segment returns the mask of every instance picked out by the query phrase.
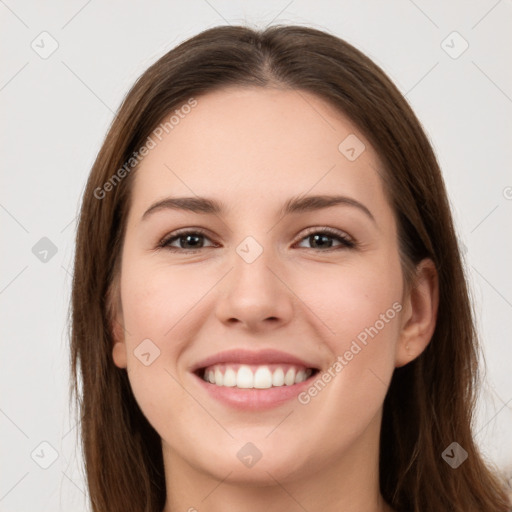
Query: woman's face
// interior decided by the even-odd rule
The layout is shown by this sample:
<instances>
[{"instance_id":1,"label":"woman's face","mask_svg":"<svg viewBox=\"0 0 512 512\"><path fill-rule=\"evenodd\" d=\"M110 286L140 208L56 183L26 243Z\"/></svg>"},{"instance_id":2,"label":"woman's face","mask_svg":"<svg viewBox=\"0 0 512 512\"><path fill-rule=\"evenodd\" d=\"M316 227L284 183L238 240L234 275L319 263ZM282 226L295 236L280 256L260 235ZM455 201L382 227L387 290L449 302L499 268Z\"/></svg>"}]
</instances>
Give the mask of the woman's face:
<instances>
[{"instance_id":1,"label":"woman's face","mask_svg":"<svg viewBox=\"0 0 512 512\"><path fill-rule=\"evenodd\" d=\"M123 326L113 350L115 364L128 370L131 386L141 410L162 438L165 462L183 471L194 471L235 482L285 482L334 468L349 456L368 463L377 451L382 405L395 366L405 308L401 313L403 284L395 220L380 179L381 166L373 148L351 122L318 97L306 92L265 88L229 88L196 98L197 105L183 113L171 129L162 130L136 172L122 256L118 321ZM334 195L342 199L327 206ZM219 206L216 212L207 201Z\"/></svg>"}]
</instances>

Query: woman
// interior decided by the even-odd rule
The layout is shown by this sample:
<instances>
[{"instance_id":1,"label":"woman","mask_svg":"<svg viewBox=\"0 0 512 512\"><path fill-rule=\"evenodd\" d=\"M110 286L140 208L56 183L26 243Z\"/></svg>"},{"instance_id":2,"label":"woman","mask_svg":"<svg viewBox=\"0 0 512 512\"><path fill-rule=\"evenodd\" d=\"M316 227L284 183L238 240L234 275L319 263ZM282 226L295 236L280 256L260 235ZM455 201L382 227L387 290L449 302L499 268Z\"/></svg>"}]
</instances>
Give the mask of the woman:
<instances>
[{"instance_id":1,"label":"woman","mask_svg":"<svg viewBox=\"0 0 512 512\"><path fill-rule=\"evenodd\" d=\"M465 278L443 180L434 154L417 118L394 85L372 61L341 39L311 28L284 26L257 31L244 27L219 27L205 31L167 53L141 76L122 104L93 167L83 199L77 238L72 305L72 374L82 416L81 430L90 496L94 511L257 511L261 510L388 511L510 511L504 486L484 462L472 437L471 422L477 377L477 342Z\"/></svg>"}]
</instances>

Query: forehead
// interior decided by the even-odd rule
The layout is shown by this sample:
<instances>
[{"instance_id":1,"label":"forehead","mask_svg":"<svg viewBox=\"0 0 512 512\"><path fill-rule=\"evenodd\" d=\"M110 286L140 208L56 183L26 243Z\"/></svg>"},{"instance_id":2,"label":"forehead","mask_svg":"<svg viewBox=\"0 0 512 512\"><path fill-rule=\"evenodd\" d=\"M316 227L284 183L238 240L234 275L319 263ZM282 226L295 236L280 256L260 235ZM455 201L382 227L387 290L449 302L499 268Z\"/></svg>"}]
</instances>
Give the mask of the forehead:
<instances>
[{"instance_id":1,"label":"forehead","mask_svg":"<svg viewBox=\"0 0 512 512\"><path fill-rule=\"evenodd\" d=\"M277 201L308 192L318 194L341 193L374 203L385 199L379 177L380 163L377 154L362 134L350 120L327 102L309 92L267 88L240 88L230 87L195 98L196 104L193 108L178 109L171 124L163 125L151 135L154 146L144 158L135 174L134 208L141 208L149 202L169 195L217 197L239 207L263 206L267 198ZM171 117L172 113L164 118L164 123Z\"/></svg>"}]
</instances>

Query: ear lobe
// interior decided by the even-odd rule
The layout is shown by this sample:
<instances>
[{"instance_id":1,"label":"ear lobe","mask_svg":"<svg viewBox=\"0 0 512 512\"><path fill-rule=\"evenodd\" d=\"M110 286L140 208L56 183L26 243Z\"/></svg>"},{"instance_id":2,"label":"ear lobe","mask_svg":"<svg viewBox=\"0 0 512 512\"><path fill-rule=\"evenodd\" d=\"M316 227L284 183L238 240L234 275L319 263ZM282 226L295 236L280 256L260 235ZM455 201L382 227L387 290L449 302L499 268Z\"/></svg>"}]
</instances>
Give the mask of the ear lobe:
<instances>
[{"instance_id":1,"label":"ear lobe","mask_svg":"<svg viewBox=\"0 0 512 512\"><path fill-rule=\"evenodd\" d=\"M120 368L126 368L127 364L126 345L124 337L124 328L116 318L112 323L111 330L113 337L114 342L112 350L112 357L115 364L117 366Z\"/></svg>"},{"instance_id":2,"label":"ear lobe","mask_svg":"<svg viewBox=\"0 0 512 512\"><path fill-rule=\"evenodd\" d=\"M428 345L434 332L436 324L439 299L438 276L435 265L431 259L424 259L416 266L416 277L410 291L404 308L403 323L399 339L396 348L395 367L401 367L416 359L425 349Z\"/></svg>"}]
</instances>

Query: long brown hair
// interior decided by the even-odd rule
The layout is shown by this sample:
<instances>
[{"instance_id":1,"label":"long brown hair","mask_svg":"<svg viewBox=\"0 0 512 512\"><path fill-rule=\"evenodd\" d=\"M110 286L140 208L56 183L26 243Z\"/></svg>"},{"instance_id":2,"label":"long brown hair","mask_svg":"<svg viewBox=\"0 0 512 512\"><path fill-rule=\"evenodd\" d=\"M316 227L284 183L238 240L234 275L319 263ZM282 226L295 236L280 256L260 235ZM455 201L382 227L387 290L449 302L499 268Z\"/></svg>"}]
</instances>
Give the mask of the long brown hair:
<instances>
[{"instance_id":1,"label":"long brown hair","mask_svg":"<svg viewBox=\"0 0 512 512\"><path fill-rule=\"evenodd\" d=\"M229 85L284 88L315 93L349 117L373 145L383 164L386 192L396 215L404 276L410 281L415 264L427 256L433 260L438 270L440 298L436 330L426 350L410 364L395 370L384 404L380 444L380 488L385 499L396 511L472 511L505 512L511 509L503 484L484 461L474 441L471 428L478 374L477 369L478 345L464 272L445 188L436 157L418 119L396 87L377 65L347 42L325 32L298 26L275 26L259 31L240 26L225 26L206 30L165 54L139 78L122 103L90 173L83 199L77 234L72 296L71 385L81 414L80 430L89 492L94 512L161 512L166 501L165 480L160 437L141 412L132 393L126 371L115 366L112 359L113 333L113 311L118 305L115 284L119 276L119 263L130 202L130 189L137 167L126 166L166 115L200 95ZM455 470L440 455L454 441L468 453L468 459Z\"/></svg>"}]
</instances>

